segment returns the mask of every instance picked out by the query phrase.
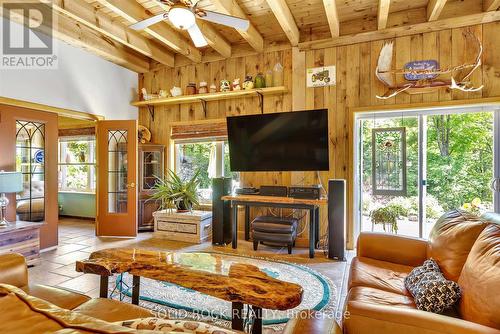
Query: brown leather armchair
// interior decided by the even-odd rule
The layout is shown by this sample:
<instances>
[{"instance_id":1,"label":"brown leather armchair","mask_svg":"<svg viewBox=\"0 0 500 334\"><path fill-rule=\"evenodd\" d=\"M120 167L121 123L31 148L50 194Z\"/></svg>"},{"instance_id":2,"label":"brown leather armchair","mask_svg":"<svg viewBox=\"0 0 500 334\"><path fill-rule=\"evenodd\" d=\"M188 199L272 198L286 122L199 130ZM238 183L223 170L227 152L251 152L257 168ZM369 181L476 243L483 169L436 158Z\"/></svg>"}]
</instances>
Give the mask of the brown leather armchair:
<instances>
[{"instance_id":1,"label":"brown leather armchair","mask_svg":"<svg viewBox=\"0 0 500 334\"><path fill-rule=\"evenodd\" d=\"M500 249L500 226L491 214L482 220L455 210L446 214L438 220L428 240L376 233L361 233L358 239L357 256L353 259L350 270L348 293L343 324L344 334L358 333L383 334L394 333L450 333L500 333ZM404 286L404 279L413 268L420 265L429 257L436 260L446 278L458 282L462 290L462 297L457 308L444 314L435 314L417 309L411 295Z\"/></svg>"}]
</instances>

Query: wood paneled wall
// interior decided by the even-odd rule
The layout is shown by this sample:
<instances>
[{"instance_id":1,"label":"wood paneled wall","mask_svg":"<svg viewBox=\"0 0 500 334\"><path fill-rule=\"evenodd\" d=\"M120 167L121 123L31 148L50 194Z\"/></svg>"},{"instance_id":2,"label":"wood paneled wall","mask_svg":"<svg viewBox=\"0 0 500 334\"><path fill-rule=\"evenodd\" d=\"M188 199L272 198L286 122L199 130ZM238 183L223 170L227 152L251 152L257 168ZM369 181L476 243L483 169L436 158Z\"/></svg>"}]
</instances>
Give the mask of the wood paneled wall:
<instances>
[{"instance_id":1,"label":"wood paneled wall","mask_svg":"<svg viewBox=\"0 0 500 334\"><path fill-rule=\"evenodd\" d=\"M374 74L379 52L385 41L381 40L317 50L300 52L296 49L288 49L206 63L182 66L172 69L162 68L139 76L139 87L145 87L150 92L156 92L160 89L169 89L174 85L184 88L189 82L207 81L217 85L221 79L244 78L246 74L254 75L258 72L270 69L278 62L284 65L285 84L290 92L281 96L264 97L264 113L306 109L329 108L330 156L330 171L321 173L322 182L326 185L328 178L345 178L348 183L348 220L347 243L350 248L354 246L352 213L353 207L353 137L354 107L379 107L385 104L394 106L428 102L437 104L451 100L477 99L500 96L500 49L498 42L500 23L496 22L472 27L438 31L393 39L395 44L394 63L396 67L401 67L410 60L437 59L442 67L461 64L468 54L465 33L466 29L471 29L482 41L484 49L482 66L472 77L472 82L477 86L484 84L484 88L481 92L468 93L446 90L441 90L428 94L408 95L403 93L389 100L379 100L374 95L385 93L385 88L376 78ZM255 114L260 112L257 97L209 103L205 116L200 104L156 107L154 122L145 108L140 109L139 123L152 130L153 141L159 143L169 143L168 124L177 121L191 121L222 118L231 115ZM276 184L290 185L318 183L316 173L306 172L260 173L243 173L242 180L245 186ZM305 88L305 68L336 64L337 85L321 88ZM322 214L321 229L326 232L326 215Z\"/></svg>"}]
</instances>

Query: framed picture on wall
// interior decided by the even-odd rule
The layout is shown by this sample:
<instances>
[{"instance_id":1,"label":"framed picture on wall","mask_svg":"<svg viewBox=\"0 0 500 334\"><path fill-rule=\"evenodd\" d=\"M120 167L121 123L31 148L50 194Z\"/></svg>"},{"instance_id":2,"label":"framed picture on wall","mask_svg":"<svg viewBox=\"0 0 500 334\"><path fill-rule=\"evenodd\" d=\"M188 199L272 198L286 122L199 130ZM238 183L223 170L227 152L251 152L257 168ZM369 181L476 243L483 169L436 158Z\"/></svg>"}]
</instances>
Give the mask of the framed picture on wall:
<instances>
[{"instance_id":1,"label":"framed picture on wall","mask_svg":"<svg viewBox=\"0 0 500 334\"><path fill-rule=\"evenodd\" d=\"M325 66L323 67L309 68L306 70L307 84L307 88L314 87L321 87L335 85L336 83L336 66Z\"/></svg>"}]
</instances>

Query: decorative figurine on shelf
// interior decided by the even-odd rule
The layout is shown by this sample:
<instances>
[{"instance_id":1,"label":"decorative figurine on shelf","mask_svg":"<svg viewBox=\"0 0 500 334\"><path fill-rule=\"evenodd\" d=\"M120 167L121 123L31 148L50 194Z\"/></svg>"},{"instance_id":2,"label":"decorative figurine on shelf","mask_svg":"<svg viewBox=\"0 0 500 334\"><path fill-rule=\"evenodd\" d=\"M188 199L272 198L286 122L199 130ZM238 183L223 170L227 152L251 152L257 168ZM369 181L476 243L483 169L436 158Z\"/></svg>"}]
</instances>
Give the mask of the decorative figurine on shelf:
<instances>
[{"instance_id":1,"label":"decorative figurine on shelf","mask_svg":"<svg viewBox=\"0 0 500 334\"><path fill-rule=\"evenodd\" d=\"M197 94L197 88L195 83L189 83L186 88L186 95L193 95Z\"/></svg>"},{"instance_id":2,"label":"decorative figurine on shelf","mask_svg":"<svg viewBox=\"0 0 500 334\"><path fill-rule=\"evenodd\" d=\"M237 91L241 90L240 79L241 78L237 78L235 79L234 79L232 84L233 88L233 91Z\"/></svg>"},{"instance_id":3,"label":"decorative figurine on shelf","mask_svg":"<svg viewBox=\"0 0 500 334\"><path fill-rule=\"evenodd\" d=\"M220 81L220 91L223 92L227 92L231 90L231 86L229 81L224 79Z\"/></svg>"},{"instance_id":4,"label":"decorative figurine on shelf","mask_svg":"<svg viewBox=\"0 0 500 334\"><path fill-rule=\"evenodd\" d=\"M144 101L147 101L153 99L158 98L158 94L148 94L146 88L142 88L141 91L142 97Z\"/></svg>"},{"instance_id":5,"label":"decorative figurine on shelf","mask_svg":"<svg viewBox=\"0 0 500 334\"><path fill-rule=\"evenodd\" d=\"M142 99L146 101L147 99L148 101L148 96L146 88L142 88L141 91Z\"/></svg>"},{"instance_id":6,"label":"decorative figurine on shelf","mask_svg":"<svg viewBox=\"0 0 500 334\"><path fill-rule=\"evenodd\" d=\"M182 95L182 89L179 87L174 86L170 91L170 92L173 97L180 96Z\"/></svg>"},{"instance_id":7,"label":"decorative figurine on shelf","mask_svg":"<svg viewBox=\"0 0 500 334\"><path fill-rule=\"evenodd\" d=\"M212 93L216 93L217 91L217 86L215 84L211 84L210 87L209 92Z\"/></svg>"},{"instance_id":8,"label":"decorative figurine on shelf","mask_svg":"<svg viewBox=\"0 0 500 334\"><path fill-rule=\"evenodd\" d=\"M138 141L143 144L144 144L151 141L151 133L149 129L144 126L140 125L138 127Z\"/></svg>"},{"instance_id":9,"label":"decorative figurine on shelf","mask_svg":"<svg viewBox=\"0 0 500 334\"><path fill-rule=\"evenodd\" d=\"M158 94L159 98L164 98L168 97L168 94L166 90L161 90L163 89L159 90Z\"/></svg>"},{"instance_id":10,"label":"decorative figurine on shelf","mask_svg":"<svg viewBox=\"0 0 500 334\"><path fill-rule=\"evenodd\" d=\"M247 75L243 83L243 89L245 90L249 90L254 88L253 76Z\"/></svg>"},{"instance_id":11,"label":"decorative figurine on shelf","mask_svg":"<svg viewBox=\"0 0 500 334\"><path fill-rule=\"evenodd\" d=\"M258 89L259 88L265 88L266 86L265 79L264 75L260 72L256 75L255 80L255 85L254 87Z\"/></svg>"},{"instance_id":12,"label":"decorative figurine on shelf","mask_svg":"<svg viewBox=\"0 0 500 334\"><path fill-rule=\"evenodd\" d=\"M209 93L208 92L207 82L203 81L201 83L200 81L198 93L201 94Z\"/></svg>"}]
</instances>

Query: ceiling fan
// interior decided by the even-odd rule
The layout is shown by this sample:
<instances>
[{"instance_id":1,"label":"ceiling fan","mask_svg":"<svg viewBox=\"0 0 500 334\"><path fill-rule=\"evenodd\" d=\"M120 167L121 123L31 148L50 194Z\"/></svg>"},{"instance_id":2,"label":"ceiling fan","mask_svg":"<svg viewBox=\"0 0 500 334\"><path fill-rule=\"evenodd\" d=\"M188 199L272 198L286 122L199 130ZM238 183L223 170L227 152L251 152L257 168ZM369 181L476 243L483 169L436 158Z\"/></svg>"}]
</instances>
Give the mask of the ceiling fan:
<instances>
[{"instance_id":1,"label":"ceiling fan","mask_svg":"<svg viewBox=\"0 0 500 334\"><path fill-rule=\"evenodd\" d=\"M130 28L137 30L142 30L161 21L169 20L172 25L177 28L188 32L196 47L203 47L208 44L200 29L196 23L196 18L223 25L245 31L249 29L249 21L236 17L202 9L197 7L197 1L194 5L192 0L160 0L161 3L170 6L169 10L144 20L131 25Z\"/></svg>"}]
</instances>

